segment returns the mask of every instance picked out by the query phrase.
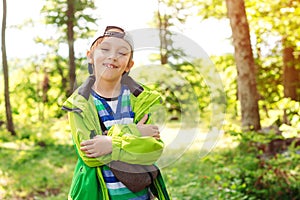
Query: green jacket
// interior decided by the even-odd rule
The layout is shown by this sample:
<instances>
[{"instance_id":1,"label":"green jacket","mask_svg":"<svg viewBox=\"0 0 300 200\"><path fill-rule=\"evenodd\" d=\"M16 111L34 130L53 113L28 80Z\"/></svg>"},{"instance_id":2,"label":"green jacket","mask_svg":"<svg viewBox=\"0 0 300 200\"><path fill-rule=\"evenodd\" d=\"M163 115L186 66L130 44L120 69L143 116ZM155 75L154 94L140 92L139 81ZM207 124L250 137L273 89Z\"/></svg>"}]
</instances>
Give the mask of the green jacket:
<instances>
[{"instance_id":1,"label":"green jacket","mask_svg":"<svg viewBox=\"0 0 300 200\"><path fill-rule=\"evenodd\" d=\"M85 83L72 94L63 105L63 109L69 111L68 114L74 144L78 157L78 161L76 165L72 182L69 194L69 199L76 200L97 200L101 199L105 200L109 199L107 189L101 173L101 166L108 163L113 160L118 160L134 164L152 164L156 162L161 155L164 146L163 142L152 137L142 137L135 124L146 114L149 114L150 107L156 104L160 103L161 99L159 95L143 87L143 91L137 96L131 95L131 104L134 114L135 112L134 124L122 125L114 125L108 130L108 135L112 137L112 153L107 155L102 156L95 158L89 158L80 149L80 143L91 138L96 135L101 135L102 132L96 108L92 97L90 94L91 87L94 82L94 76L90 76ZM170 199L163 180L160 173L158 177L150 187L153 193L161 200ZM151 122L150 118L147 123Z\"/></svg>"}]
</instances>

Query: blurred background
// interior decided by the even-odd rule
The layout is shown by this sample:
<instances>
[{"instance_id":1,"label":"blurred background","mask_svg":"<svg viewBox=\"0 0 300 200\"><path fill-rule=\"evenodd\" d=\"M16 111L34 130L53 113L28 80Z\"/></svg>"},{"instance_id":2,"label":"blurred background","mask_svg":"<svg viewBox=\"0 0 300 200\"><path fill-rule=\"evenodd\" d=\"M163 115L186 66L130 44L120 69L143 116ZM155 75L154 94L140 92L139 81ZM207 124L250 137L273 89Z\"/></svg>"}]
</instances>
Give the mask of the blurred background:
<instances>
[{"instance_id":1,"label":"blurred background","mask_svg":"<svg viewBox=\"0 0 300 200\"><path fill-rule=\"evenodd\" d=\"M124 1L82 0L39 0L3 0L0 5L2 26L0 84L0 199L66 199L76 161L76 157L66 114L61 108L63 102L82 82L88 75L85 55L97 33L101 33L107 25L118 25L132 33L136 41L150 41L148 45L139 44L134 55L135 65L131 73L135 79L160 92L164 100L163 106L153 111L153 116L160 128L162 136L166 144L166 150L159 161L171 196L175 199L300 199L300 159L300 28L300 2L295 0L255 1L231 0L152 0L144 1L132 0ZM153 38L145 37L148 33L153 34Z\"/></svg>"}]
</instances>

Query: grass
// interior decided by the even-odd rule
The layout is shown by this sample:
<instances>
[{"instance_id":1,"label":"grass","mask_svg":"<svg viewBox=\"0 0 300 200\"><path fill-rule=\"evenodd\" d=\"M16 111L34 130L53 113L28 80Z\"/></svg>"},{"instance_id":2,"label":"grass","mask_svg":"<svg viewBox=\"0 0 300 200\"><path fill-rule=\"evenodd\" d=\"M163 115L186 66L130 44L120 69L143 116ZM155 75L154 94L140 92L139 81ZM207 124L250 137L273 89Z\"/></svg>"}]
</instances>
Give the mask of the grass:
<instances>
[{"instance_id":1,"label":"grass","mask_svg":"<svg viewBox=\"0 0 300 200\"><path fill-rule=\"evenodd\" d=\"M5 147L0 148L0 199L30 199L57 200L66 199L72 176L73 168L75 165L76 160L73 147L69 145L54 145L47 147L32 147L25 150ZM212 182L213 172L213 164L205 162L200 158L197 151L187 153L171 165L162 169L164 177L170 193L174 200L189 199L208 199L214 194L215 186Z\"/></svg>"},{"instance_id":2,"label":"grass","mask_svg":"<svg viewBox=\"0 0 300 200\"><path fill-rule=\"evenodd\" d=\"M214 183L214 169L213 164L205 161L199 158L198 152L189 152L183 156L176 162L172 165L164 169L163 169L165 180L168 186L168 189L171 195L174 200L183 200L206 199L210 199L214 198L217 187Z\"/></svg>"},{"instance_id":3,"label":"grass","mask_svg":"<svg viewBox=\"0 0 300 200\"><path fill-rule=\"evenodd\" d=\"M0 147L0 199L38 199L53 200L66 199L66 197L72 176L73 169L76 161L74 156L73 147L69 145L54 145L44 147L38 146L28 147L24 149L5 147Z\"/></svg>"},{"instance_id":4,"label":"grass","mask_svg":"<svg viewBox=\"0 0 300 200\"><path fill-rule=\"evenodd\" d=\"M270 193L271 187L275 192L290 188L292 189L285 193L294 195L297 191L297 179L290 179L288 187L282 187L276 190L276 183L274 186L273 181L280 181L282 176L274 175L274 171L262 168L258 168L254 161L257 161L256 155L250 154L247 149L243 153L235 147L239 144L231 136L222 134L208 134L204 132L197 135L192 142L184 143L184 138L176 137L177 129L168 127L162 131L162 138L166 140L168 151L166 151L161 162L159 161L166 184L173 200L191 200L256 199L247 195L255 192L256 195L260 192L273 194L276 198L277 193ZM0 130L0 199L15 200L57 200L66 199L71 182L74 167L77 159L72 145L68 142L61 142L69 140L44 138L54 142L43 142L44 140L37 140L39 145L33 145L33 143L24 139L14 139L6 136L7 132ZM291 172L291 174L299 172L299 168L293 166L292 163L298 163L299 158L298 154L294 154L294 157L283 158L277 161L265 161L268 162L276 162L272 166L281 170L286 165L285 173ZM260 191L256 192L257 188L251 182L261 180L261 178L270 178L271 175L271 182L266 181L260 186L267 186ZM184 148L173 149L177 145ZM279 164L284 161L291 164ZM67 134L56 134L66 136ZM288 161L294 158L297 160Z\"/></svg>"},{"instance_id":5,"label":"grass","mask_svg":"<svg viewBox=\"0 0 300 200\"><path fill-rule=\"evenodd\" d=\"M76 156L73 147L70 143L63 144L62 141L58 144L34 145L28 141L20 140L14 140L11 138L3 140L5 133L2 132L2 143L0 143L0 199L10 199L15 200L23 199L34 200L38 199L49 200L57 200L66 199L71 182L73 170L76 162ZM176 159L171 158L171 162L163 167L162 171L169 191L172 195L173 199L205 199L212 195L215 186L212 182L213 170L213 163L204 163L200 155L195 146L200 145L196 142L191 145L189 149L182 152L179 149L175 150L171 149L168 153L177 155ZM172 130L172 127L165 130L168 131ZM173 142L168 140L168 144ZM175 139L172 136L171 140Z\"/></svg>"},{"instance_id":6,"label":"grass","mask_svg":"<svg viewBox=\"0 0 300 200\"><path fill-rule=\"evenodd\" d=\"M0 199L23 199L34 200L38 199L49 200L57 200L66 199L69 188L76 159L74 152L73 146L69 145L63 145L37 146L17 145L14 143L2 143L0 150ZM168 189L174 200L189 199L210 199L209 197L213 196L216 189L213 179L214 169L213 164L199 157L199 151L188 151L170 164L162 169L163 173Z\"/></svg>"}]
</instances>

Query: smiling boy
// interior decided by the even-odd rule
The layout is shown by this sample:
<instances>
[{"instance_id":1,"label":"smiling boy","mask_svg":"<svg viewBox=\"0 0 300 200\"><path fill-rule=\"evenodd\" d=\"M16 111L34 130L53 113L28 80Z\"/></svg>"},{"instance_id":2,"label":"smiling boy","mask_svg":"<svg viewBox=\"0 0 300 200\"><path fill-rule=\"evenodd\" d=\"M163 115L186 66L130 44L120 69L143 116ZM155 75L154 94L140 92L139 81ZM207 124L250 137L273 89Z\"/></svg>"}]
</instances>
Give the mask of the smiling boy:
<instances>
[{"instance_id":1,"label":"smiling boy","mask_svg":"<svg viewBox=\"0 0 300 200\"><path fill-rule=\"evenodd\" d=\"M68 111L73 141L75 146L78 157L78 161L75 169L71 187L69 194L69 199L87 199L120 200L124 199L141 200L147 200L154 196L161 200L170 199L160 172L156 179L148 186L137 192L133 192L127 188L124 184L115 177L107 164L113 161L120 161L133 164L151 165L155 163L162 153L164 145L160 138L160 133L158 127L150 123L149 110L154 105L160 103L161 99L159 95L145 87L138 84L127 74L134 65L133 59L133 42L129 35L121 28L113 26L108 26L102 35L95 40L87 54L89 65L89 70L91 74L88 78L72 95L64 104L63 108Z\"/></svg>"}]
</instances>

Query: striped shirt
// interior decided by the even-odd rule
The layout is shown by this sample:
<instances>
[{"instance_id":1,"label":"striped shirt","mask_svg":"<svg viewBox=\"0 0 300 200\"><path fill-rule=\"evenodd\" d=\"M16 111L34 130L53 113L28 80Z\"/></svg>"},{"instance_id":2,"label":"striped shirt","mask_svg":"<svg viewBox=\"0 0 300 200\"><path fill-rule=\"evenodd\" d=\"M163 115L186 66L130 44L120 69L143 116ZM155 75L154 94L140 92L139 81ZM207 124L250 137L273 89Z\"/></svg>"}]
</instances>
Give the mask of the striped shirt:
<instances>
[{"instance_id":1,"label":"striped shirt","mask_svg":"<svg viewBox=\"0 0 300 200\"><path fill-rule=\"evenodd\" d=\"M131 108L130 103L130 90L126 86L122 86L120 95L115 98L106 98L102 97L92 90L92 94L94 101L98 114L106 128L108 129L115 124L126 124L133 123L134 113ZM124 184L118 181L108 166L105 165L101 167L103 177L107 187L109 195L111 200L146 200L150 199L147 188L141 191L134 193L127 188Z\"/></svg>"}]
</instances>

